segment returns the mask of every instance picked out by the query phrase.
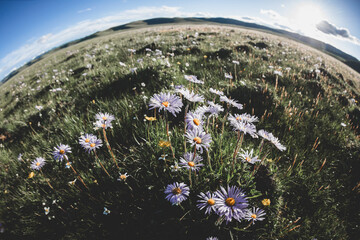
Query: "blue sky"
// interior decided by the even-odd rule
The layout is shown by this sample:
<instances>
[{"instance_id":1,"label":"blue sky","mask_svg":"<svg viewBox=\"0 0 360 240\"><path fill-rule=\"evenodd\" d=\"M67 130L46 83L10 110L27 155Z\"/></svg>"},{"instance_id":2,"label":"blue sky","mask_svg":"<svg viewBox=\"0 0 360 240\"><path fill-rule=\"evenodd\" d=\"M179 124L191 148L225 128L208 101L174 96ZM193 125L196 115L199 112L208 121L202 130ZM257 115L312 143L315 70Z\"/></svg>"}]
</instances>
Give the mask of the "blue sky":
<instances>
[{"instance_id":1,"label":"blue sky","mask_svg":"<svg viewBox=\"0 0 360 240\"><path fill-rule=\"evenodd\" d=\"M358 11L360 7L360 1L354 0L312 0L295 0L289 1L274 0L270 1L262 0L241 1L237 0L212 0L202 1L188 0L180 1L160 0L156 1L136 0L31 0L0 0L0 80L14 69L19 67L28 61L46 51L67 42L107 28L137 20L159 17L226 17L253 22L277 28L281 28L313 37L330 44L360 59L360 15Z\"/></svg>"}]
</instances>

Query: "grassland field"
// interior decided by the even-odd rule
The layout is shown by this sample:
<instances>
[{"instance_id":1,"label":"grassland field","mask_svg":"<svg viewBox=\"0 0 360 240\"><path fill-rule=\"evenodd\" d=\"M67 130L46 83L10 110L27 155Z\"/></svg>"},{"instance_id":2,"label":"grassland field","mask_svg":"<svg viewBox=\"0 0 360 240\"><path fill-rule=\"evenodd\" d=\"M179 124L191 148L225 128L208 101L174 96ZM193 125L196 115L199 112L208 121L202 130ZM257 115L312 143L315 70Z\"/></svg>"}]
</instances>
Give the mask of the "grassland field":
<instances>
[{"instance_id":1,"label":"grassland field","mask_svg":"<svg viewBox=\"0 0 360 240\"><path fill-rule=\"evenodd\" d=\"M11 239L204 239L211 236L226 239L358 239L360 218L359 214L360 124L360 75L334 58L310 47L276 35L244 28L216 25L183 25L160 25L137 29L123 30L81 42L45 55L42 59L22 71L0 86L0 222L4 232L0 234L0 238ZM236 186L245 192L250 206L263 209L266 213L263 221L234 220L228 223L215 213L206 214L197 207L200 192L214 191L226 186ZM186 142L184 119L186 110L190 112L208 105L207 101L212 101L222 106L224 110L217 115L204 117L204 131L211 136L210 147L202 153L196 152L203 160L203 166L192 174L184 168L174 168L186 152L194 152L190 142ZM240 132L233 131L228 116L246 113L257 117L256 130L264 129L277 137L286 150L280 151L269 141L244 134L239 147ZM150 98L161 92L176 94L184 104L177 116L163 111L149 110ZM190 195L181 204L173 205L164 198L166 185L181 181L190 187ZM79 143L79 137L86 133L93 134L104 143L98 150L87 153ZM100 112L112 114L115 118L111 128L104 130L94 127L95 115ZM53 151L60 144L70 145L71 149L67 156L71 166L66 165L67 160L54 160ZM200 102L190 102L176 90L180 85L206 98ZM243 109L239 110L209 91L210 87L222 91L224 95L243 104ZM252 149L261 161L251 164L241 161L240 152ZM46 163L39 171L30 167L37 157L45 158ZM187 81L184 75L193 75L205 83L198 84Z\"/></svg>"}]
</instances>

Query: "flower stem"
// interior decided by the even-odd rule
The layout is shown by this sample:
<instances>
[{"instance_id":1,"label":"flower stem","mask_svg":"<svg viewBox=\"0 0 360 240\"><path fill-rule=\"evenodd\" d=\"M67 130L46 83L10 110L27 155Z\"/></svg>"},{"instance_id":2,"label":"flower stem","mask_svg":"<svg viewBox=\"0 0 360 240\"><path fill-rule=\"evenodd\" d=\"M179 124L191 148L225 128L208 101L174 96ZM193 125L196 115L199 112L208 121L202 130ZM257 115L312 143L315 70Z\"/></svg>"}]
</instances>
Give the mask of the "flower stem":
<instances>
[{"instance_id":1,"label":"flower stem","mask_svg":"<svg viewBox=\"0 0 360 240\"><path fill-rule=\"evenodd\" d=\"M262 139L260 144L259 147L259 155L260 155L263 149L264 143L264 139Z\"/></svg>"},{"instance_id":2,"label":"flower stem","mask_svg":"<svg viewBox=\"0 0 360 240\"><path fill-rule=\"evenodd\" d=\"M50 187L50 188L54 190L53 186L51 185L49 180L45 177L41 169L40 170L40 171L42 175L47 182Z\"/></svg>"},{"instance_id":3,"label":"flower stem","mask_svg":"<svg viewBox=\"0 0 360 240\"><path fill-rule=\"evenodd\" d=\"M85 183L84 182L80 175L79 175L72 165L72 163L71 165L66 155L65 158L67 161L67 162L75 174L85 187L85 188L89 190L89 189Z\"/></svg>"},{"instance_id":4,"label":"flower stem","mask_svg":"<svg viewBox=\"0 0 360 240\"><path fill-rule=\"evenodd\" d=\"M186 125L186 120L187 112L189 107L189 103L188 103L185 108L184 121L184 133L186 133L187 123ZM184 152L186 152L186 140L184 137Z\"/></svg>"},{"instance_id":5,"label":"flower stem","mask_svg":"<svg viewBox=\"0 0 360 240\"><path fill-rule=\"evenodd\" d=\"M106 131L104 127L103 129L103 133L106 144L110 153L117 168L119 169L119 167L115 158L115 156L111 148L108 140L106 135Z\"/></svg>"},{"instance_id":6,"label":"flower stem","mask_svg":"<svg viewBox=\"0 0 360 240\"><path fill-rule=\"evenodd\" d=\"M189 175L190 187L192 187L192 181L191 174L191 170L189 167Z\"/></svg>"},{"instance_id":7,"label":"flower stem","mask_svg":"<svg viewBox=\"0 0 360 240\"><path fill-rule=\"evenodd\" d=\"M208 150L206 150L207 154L208 163L211 171L212 171L211 161L210 160L210 156Z\"/></svg>"},{"instance_id":8,"label":"flower stem","mask_svg":"<svg viewBox=\"0 0 360 240\"><path fill-rule=\"evenodd\" d=\"M110 175L101 162L98 156L97 155L95 150L94 149L95 157L98 161L101 166L108 176L111 177Z\"/></svg>"},{"instance_id":9,"label":"flower stem","mask_svg":"<svg viewBox=\"0 0 360 240\"><path fill-rule=\"evenodd\" d=\"M234 163L236 160L236 156L238 152L239 149L241 148L244 137L244 133L241 134L241 138L240 135L240 131L238 131L238 137L237 144L235 148L235 149L233 156Z\"/></svg>"},{"instance_id":10,"label":"flower stem","mask_svg":"<svg viewBox=\"0 0 360 240\"><path fill-rule=\"evenodd\" d=\"M227 111L225 115L223 120L221 134L220 141L219 146L220 144L220 158L221 164L223 163L222 158L222 152L223 154L222 147L222 143L224 128L226 119L229 112L229 104L227 104Z\"/></svg>"},{"instance_id":11,"label":"flower stem","mask_svg":"<svg viewBox=\"0 0 360 240\"><path fill-rule=\"evenodd\" d=\"M168 120L167 113L165 113L166 123L166 131L168 139L168 140L170 143L170 149L172 153L173 157L174 158L175 158L175 154L173 150L170 137L169 132L169 125Z\"/></svg>"}]
</instances>

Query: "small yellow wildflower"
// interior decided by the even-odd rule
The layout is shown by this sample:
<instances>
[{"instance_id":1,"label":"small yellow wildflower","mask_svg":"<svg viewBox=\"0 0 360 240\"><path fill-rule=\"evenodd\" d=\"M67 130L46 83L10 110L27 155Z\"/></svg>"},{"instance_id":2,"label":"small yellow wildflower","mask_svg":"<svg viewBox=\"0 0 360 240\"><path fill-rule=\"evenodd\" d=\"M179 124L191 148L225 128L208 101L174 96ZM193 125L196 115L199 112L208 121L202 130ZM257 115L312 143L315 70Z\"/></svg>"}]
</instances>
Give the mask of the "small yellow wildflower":
<instances>
[{"instance_id":1,"label":"small yellow wildflower","mask_svg":"<svg viewBox=\"0 0 360 240\"><path fill-rule=\"evenodd\" d=\"M177 62L178 65L181 65L181 62Z\"/></svg>"},{"instance_id":2,"label":"small yellow wildflower","mask_svg":"<svg viewBox=\"0 0 360 240\"><path fill-rule=\"evenodd\" d=\"M167 141L160 140L159 142L159 146L162 148L166 147L170 147L171 145L171 143Z\"/></svg>"},{"instance_id":3,"label":"small yellow wildflower","mask_svg":"<svg viewBox=\"0 0 360 240\"><path fill-rule=\"evenodd\" d=\"M95 100L92 100L92 103L95 104Z\"/></svg>"},{"instance_id":4,"label":"small yellow wildflower","mask_svg":"<svg viewBox=\"0 0 360 240\"><path fill-rule=\"evenodd\" d=\"M263 198L262 203L264 206L269 206L271 202L270 199L264 199Z\"/></svg>"},{"instance_id":5,"label":"small yellow wildflower","mask_svg":"<svg viewBox=\"0 0 360 240\"><path fill-rule=\"evenodd\" d=\"M207 59L207 55L202 56L205 58L203 59Z\"/></svg>"},{"instance_id":6,"label":"small yellow wildflower","mask_svg":"<svg viewBox=\"0 0 360 240\"><path fill-rule=\"evenodd\" d=\"M145 116L145 119L149 121L156 121L156 118L154 117L149 117Z\"/></svg>"},{"instance_id":7,"label":"small yellow wildflower","mask_svg":"<svg viewBox=\"0 0 360 240\"><path fill-rule=\"evenodd\" d=\"M29 179L33 178L35 174L34 172L31 172L28 176Z\"/></svg>"}]
</instances>

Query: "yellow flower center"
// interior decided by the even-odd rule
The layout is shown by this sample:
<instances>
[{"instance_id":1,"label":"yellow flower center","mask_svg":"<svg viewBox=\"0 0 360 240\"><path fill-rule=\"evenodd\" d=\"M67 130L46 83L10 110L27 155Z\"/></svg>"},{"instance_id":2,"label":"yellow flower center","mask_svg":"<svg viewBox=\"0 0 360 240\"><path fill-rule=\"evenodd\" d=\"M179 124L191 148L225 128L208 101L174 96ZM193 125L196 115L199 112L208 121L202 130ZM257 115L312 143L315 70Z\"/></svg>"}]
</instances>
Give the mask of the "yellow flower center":
<instances>
[{"instance_id":1,"label":"yellow flower center","mask_svg":"<svg viewBox=\"0 0 360 240\"><path fill-rule=\"evenodd\" d=\"M241 117L240 116L235 118L237 119L235 120L239 120L237 121L241 120Z\"/></svg>"},{"instance_id":2,"label":"yellow flower center","mask_svg":"<svg viewBox=\"0 0 360 240\"><path fill-rule=\"evenodd\" d=\"M125 174L121 174L123 175L120 175L120 179L123 180L125 180L127 178Z\"/></svg>"},{"instance_id":3,"label":"yellow flower center","mask_svg":"<svg viewBox=\"0 0 360 240\"><path fill-rule=\"evenodd\" d=\"M182 193L182 190L180 188L176 187L172 189L172 193L176 195L178 195Z\"/></svg>"},{"instance_id":4,"label":"yellow flower center","mask_svg":"<svg viewBox=\"0 0 360 240\"><path fill-rule=\"evenodd\" d=\"M102 128L105 128L107 126L104 124L102 124Z\"/></svg>"},{"instance_id":5,"label":"yellow flower center","mask_svg":"<svg viewBox=\"0 0 360 240\"><path fill-rule=\"evenodd\" d=\"M235 199L233 198L227 198L225 201L226 205L231 207L231 206L235 205Z\"/></svg>"},{"instance_id":6,"label":"yellow flower center","mask_svg":"<svg viewBox=\"0 0 360 240\"><path fill-rule=\"evenodd\" d=\"M257 217L257 215L256 214L252 214L251 217L251 218L256 219Z\"/></svg>"},{"instance_id":7,"label":"yellow flower center","mask_svg":"<svg viewBox=\"0 0 360 240\"><path fill-rule=\"evenodd\" d=\"M194 167L195 165L195 163L191 161L189 161L188 164L190 167Z\"/></svg>"},{"instance_id":8,"label":"yellow flower center","mask_svg":"<svg viewBox=\"0 0 360 240\"><path fill-rule=\"evenodd\" d=\"M200 120L196 118L194 118L193 121L195 125L199 126L200 124Z\"/></svg>"},{"instance_id":9,"label":"yellow flower center","mask_svg":"<svg viewBox=\"0 0 360 240\"><path fill-rule=\"evenodd\" d=\"M88 139L85 139L85 142L88 143L90 142L90 139L86 138Z\"/></svg>"},{"instance_id":10,"label":"yellow flower center","mask_svg":"<svg viewBox=\"0 0 360 240\"><path fill-rule=\"evenodd\" d=\"M104 116L101 118L105 121L108 119L106 118L108 117Z\"/></svg>"},{"instance_id":11,"label":"yellow flower center","mask_svg":"<svg viewBox=\"0 0 360 240\"><path fill-rule=\"evenodd\" d=\"M60 149L59 153L62 154L66 153L65 152L65 150L61 149Z\"/></svg>"},{"instance_id":12,"label":"yellow flower center","mask_svg":"<svg viewBox=\"0 0 360 240\"><path fill-rule=\"evenodd\" d=\"M248 162L252 161L250 160L252 159L248 157L247 156L245 160Z\"/></svg>"},{"instance_id":13,"label":"yellow flower center","mask_svg":"<svg viewBox=\"0 0 360 240\"><path fill-rule=\"evenodd\" d=\"M215 204L215 200L212 199L208 199L207 202L208 205L213 206Z\"/></svg>"},{"instance_id":14,"label":"yellow flower center","mask_svg":"<svg viewBox=\"0 0 360 240\"><path fill-rule=\"evenodd\" d=\"M198 144L201 144L202 142L201 138L200 137L196 137L192 140Z\"/></svg>"},{"instance_id":15,"label":"yellow flower center","mask_svg":"<svg viewBox=\"0 0 360 240\"><path fill-rule=\"evenodd\" d=\"M38 162L37 161L36 166L39 166L40 164L40 162Z\"/></svg>"},{"instance_id":16,"label":"yellow flower center","mask_svg":"<svg viewBox=\"0 0 360 240\"><path fill-rule=\"evenodd\" d=\"M92 147L95 147L96 144L95 143L91 143L90 146L90 147L94 148Z\"/></svg>"},{"instance_id":17,"label":"yellow flower center","mask_svg":"<svg viewBox=\"0 0 360 240\"><path fill-rule=\"evenodd\" d=\"M170 106L169 105L169 102L165 101L166 102L162 102L162 105L166 107Z\"/></svg>"}]
</instances>

